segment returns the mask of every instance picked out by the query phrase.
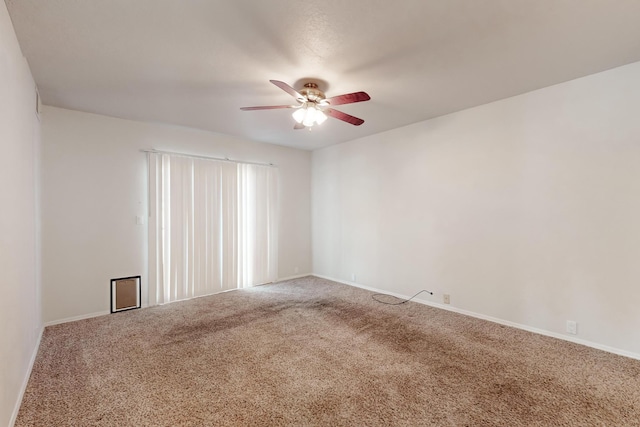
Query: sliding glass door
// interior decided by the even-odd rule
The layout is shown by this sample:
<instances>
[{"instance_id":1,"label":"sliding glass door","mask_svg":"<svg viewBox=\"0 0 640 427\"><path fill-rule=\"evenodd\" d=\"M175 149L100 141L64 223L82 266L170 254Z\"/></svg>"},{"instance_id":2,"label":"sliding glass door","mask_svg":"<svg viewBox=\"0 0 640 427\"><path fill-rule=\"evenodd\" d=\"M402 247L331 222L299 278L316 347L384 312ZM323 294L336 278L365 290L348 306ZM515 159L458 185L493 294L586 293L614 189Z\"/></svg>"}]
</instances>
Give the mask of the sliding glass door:
<instances>
[{"instance_id":1,"label":"sliding glass door","mask_svg":"<svg viewBox=\"0 0 640 427\"><path fill-rule=\"evenodd\" d=\"M277 204L278 199L277 168L272 166L247 164L158 153L149 153L150 204L149 239L149 304L154 305L274 281L277 277Z\"/></svg>"}]
</instances>

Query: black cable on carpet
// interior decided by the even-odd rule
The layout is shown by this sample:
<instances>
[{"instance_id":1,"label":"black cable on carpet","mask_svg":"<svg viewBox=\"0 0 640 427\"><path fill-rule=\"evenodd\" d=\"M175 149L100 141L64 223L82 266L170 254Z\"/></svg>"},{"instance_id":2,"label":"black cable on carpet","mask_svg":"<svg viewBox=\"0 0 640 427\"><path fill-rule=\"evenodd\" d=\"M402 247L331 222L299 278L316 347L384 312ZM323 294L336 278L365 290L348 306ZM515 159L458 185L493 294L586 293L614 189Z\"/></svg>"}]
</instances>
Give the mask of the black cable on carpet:
<instances>
[{"instance_id":1,"label":"black cable on carpet","mask_svg":"<svg viewBox=\"0 0 640 427\"><path fill-rule=\"evenodd\" d=\"M380 303L388 305L400 305L412 300L413 299L420 294L424 292L429 293L427 294L433 295L433 292L426 290L421 290L410 298L402 300L399 302L389 302L383 301L375 297L380 296L385 296L400 299L400 298L387 294L380 294L380 293L372 295L372 299Z\"/></svg>"}]
</instances>

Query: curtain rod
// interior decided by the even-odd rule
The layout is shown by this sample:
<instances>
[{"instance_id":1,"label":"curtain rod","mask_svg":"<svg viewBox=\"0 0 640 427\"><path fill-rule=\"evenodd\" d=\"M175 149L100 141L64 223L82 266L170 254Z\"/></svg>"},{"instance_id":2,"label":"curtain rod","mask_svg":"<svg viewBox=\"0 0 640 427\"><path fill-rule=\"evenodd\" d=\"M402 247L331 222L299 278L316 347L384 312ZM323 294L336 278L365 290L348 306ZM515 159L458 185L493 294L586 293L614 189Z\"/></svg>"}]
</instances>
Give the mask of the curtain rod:
<instances>
[{"instance_id":1,"label":"curtain rod","mask_svg":"<svg viewBox=\"0 0 640 427\"><path fill-rule=\"evenodd\" d=\"M236 163L257 165L273 167L277 167L277 165L270 163L264 163L245 161L241 161L227 158L223 158L210 156L198 155L183 153L167 151L152 149L140 149L141 152L149 153L162 154L174 155L193 158L211 160L216 160L229 162Z\"/></svg>"}]
</instances>

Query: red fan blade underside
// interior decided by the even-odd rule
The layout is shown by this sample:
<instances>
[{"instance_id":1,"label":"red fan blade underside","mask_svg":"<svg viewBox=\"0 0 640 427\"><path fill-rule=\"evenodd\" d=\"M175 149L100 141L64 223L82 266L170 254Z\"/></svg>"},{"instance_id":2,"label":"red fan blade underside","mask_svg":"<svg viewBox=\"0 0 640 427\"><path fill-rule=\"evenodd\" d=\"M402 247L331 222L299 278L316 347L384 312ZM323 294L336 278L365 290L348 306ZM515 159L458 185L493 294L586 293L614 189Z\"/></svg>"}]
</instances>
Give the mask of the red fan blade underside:
<instances>
[{"instance_id":1,"label":"red fan blade underside","mask_svg":"<svg viewBox=\"0 0 640 427\"><path fill-rule=\"evenodd\" d=\"M296 108L296 106L286 105L281 105L277 106L264 106L244 107L239 108L244 111L260 110L279 109L283 109Z\"/></svg>"},{"instance_id":2,"label":"red fan blade underside","mask_svg":"<svg viewBox=\"0 0 640 427\"><path fill-rule=\"evenodd\" d=\"M332 106L339 105L354 103L358 102L367 101L371 99L367 93L363 92L355 92L352 93L336 96L326 99Z\"/></svg>"},{"instance_id":3,"label":"red fan blade underside","mask_svg":"<svg viewBox=\"0 0 640 427\"><path fill-rule=\"evenodd\" d=\"M286 92L295 98L300 102L305 102L306 100L304 96L303 96L293 88L286 83L285 83L281 81L274 80L270 80L270 82Z\"/></svg>"},{"instance_id":4,"label":"red fan blade underside","mask_svg":"<svg viewBox=\"0 0 640 427\"><path fill-rule=\"evenodd\" d=\"M358 126L364 123L364 120L361 119L342 112L334 109L329 108L324 110L324 113L334 118L338 119L356 126Z\"/></svg>"}]
</instances>

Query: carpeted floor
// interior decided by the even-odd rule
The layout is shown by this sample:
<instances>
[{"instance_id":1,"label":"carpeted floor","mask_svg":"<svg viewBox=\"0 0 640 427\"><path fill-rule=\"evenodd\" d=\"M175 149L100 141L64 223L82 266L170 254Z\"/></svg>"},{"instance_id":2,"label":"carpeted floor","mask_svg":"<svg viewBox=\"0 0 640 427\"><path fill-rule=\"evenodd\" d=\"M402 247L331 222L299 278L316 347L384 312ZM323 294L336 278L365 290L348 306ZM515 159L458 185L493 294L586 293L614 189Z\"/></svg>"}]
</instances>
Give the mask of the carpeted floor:
<instances>
[{"instance_id":1,"label":"carpeted floor","mask_svg":"<svg viewBox=\"0 0 640 427\"><path fill-rule=\"evenodd\" d=\"M482 426L640 426L640 361L635 360L414 303L391 306L372 301L370 292L311 277L160 306L47 327L15 426Z\"/></svg>"}]
</instances>

